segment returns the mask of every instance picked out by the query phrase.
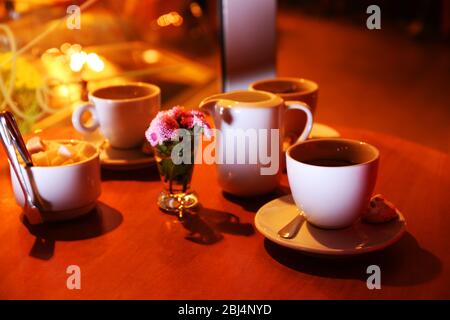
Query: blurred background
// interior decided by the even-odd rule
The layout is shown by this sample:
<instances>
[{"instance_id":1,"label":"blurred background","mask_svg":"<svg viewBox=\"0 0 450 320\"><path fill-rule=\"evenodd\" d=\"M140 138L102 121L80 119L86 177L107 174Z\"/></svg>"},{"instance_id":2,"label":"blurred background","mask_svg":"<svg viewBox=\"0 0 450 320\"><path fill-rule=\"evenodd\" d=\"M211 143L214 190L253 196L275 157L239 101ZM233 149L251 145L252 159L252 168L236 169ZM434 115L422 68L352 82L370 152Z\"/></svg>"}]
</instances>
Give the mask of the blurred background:
<instances>
[{"instance_id":1,"label":"blurred background","mask_svg":"<svg viewBox=\"0 0 450 320\"><path fill-rule=\"evenodd\" d=\"M0 31L0 65L3 84L0 96L1 108L11 108L20 120L22 130L27 131L69 124L69 117L75 105L86 98L89 90L110 83L132 80L155 83L162 88L164 108L178 103L194 107L202 98L220 90L220 55L218 5L216 0L102 0L92 1L42 0L0 0L0 22L3 27ZM332 126L363 128L387 133L449 152L450 145L450 0L375 1L355 0L279 0L277 16L277 75L309 78L319 83L320 90L316 121ZM67 7L73 4L82 6L81 29L68 29L65 20ZM381 30L369 30L366 26L367 6L377 4L381 9ZM17 57L12 53L25 47Z\"/></svg>"}]
</instances>

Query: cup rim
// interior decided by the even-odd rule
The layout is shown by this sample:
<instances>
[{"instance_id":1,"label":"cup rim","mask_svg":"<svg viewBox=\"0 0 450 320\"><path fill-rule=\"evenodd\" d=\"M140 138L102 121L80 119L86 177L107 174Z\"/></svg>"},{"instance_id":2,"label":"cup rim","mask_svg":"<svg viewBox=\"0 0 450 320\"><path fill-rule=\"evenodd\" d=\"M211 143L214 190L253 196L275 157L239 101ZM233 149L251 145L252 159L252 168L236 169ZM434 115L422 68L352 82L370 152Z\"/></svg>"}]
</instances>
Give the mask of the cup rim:
<instances>
[{"instance_id":1,"label":"cup rim","mask_svg":"<svg viewBox=\"0 0 450 320\"><path fill-rule=\"evenodd\" d=\"M140 101L160 95L161 89L157 86L149 83L141 82L122 82L124 83L113 84L102 86L94 90L88 94L90 100L95 99L110 103L125 102L131 102ZM152 92L146 95L138 97L125 98L119 99L104 98L95 96L95 93L103 89L117 87L124 87L126 86L133 86L144 87L148 88L152 90Z\"/></svg>"},{"instance_id":2,"label":"cup rim","mask_svg":"<svg viewBox=\"0 0 450 320\"><path fill-rule=\"evenodd\" d=\"M44 139L44 141L53 141L63 143L79 143L81 142L89 144L93 147L95 148L96 152L90 157L82 161L81 161L74 163L64 165L52 166L35 166L31 167L33 171L37 169L42 170L40 169L46 170L58 168L62 168L80 165L91 161L95 159L100 157L100 152L99 148L92 143L87 141L76 139Z\"/></svg>"},{"instance_id":3,"label":"cup rim","mask_svg":"<svg viewBox=\"0 0 450 320\"><path fill-rule=\"evenodd\" d=\"M275 78L260 80L253 82L250 86L251 90L256 91L264 91L272 93L280 96L284 98L293 97L301 95L302 96L310 94L314 92L318 91L319 87L315 81L303 78L289 77L277 77ZM277 82L279 81L287 81L304 84L307 84L311 86L309 89L290 93L275 93L261 89L260 88L256 89L255 86L270 83Z\"/></svg>"},{"instance_id":4,"label":"cup rim","mask_svg":"<svg viewBox=\"0 0 450 320\"><path fill-rule=\"evenodd\" d=\"M210 101L215 101L220 104L221 100L224 104L228 104L235 107L250 108L255 108L255 104L260 108L273 108L278 107L282 105L283 99L277 95L267 91L259 90L254 90L245 89L241 90L235 90L223 93L213 95L203 100L200 104L201 105ZM263 95L267 97L267 99L259 101L240 101L229 99L227 97L234 94L256 94Z\"/></svg>"},{"instance_id":5,"label":"cup rim","mask_svg":"<svg viewBox=\"0 0 450 320\"><path fill-rule=\"evenodd\" d=\"M319 138L317 139L307 140L293 145L288 148L286 152L286 157L295 162L304 166L316 168L327 169L334 169L353 168L370 164L379 160L380 154L379 149L374 146L373 145L363 141L355 139L339 138ZM293 158L291 155L292 150L302 145L307 144L320 142L321 141L330 141L345 142L355 144L363 145L370 148L376 154L372 158L367 161L355 164L348 165L336 167L326 166L321 166L309 164L298 160Z\"/></svg>"}]
</instances>

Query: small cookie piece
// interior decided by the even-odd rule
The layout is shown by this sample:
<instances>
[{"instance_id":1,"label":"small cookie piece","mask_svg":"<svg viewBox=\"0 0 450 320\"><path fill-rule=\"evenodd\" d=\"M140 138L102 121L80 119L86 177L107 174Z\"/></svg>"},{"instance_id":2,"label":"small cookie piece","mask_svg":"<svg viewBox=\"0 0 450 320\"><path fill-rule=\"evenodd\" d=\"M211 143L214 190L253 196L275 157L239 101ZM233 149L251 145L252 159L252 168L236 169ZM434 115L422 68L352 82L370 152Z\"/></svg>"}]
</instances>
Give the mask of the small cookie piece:
<instances>
[{"instance_id":1,"label":"small cookie piece","mask_svg":"<svg viewBox=\"0 0 450 320\"><path fill-rule=\"evenodd\" d=\"M58 155L52 158L49 158L49 162L50 166L59 166L63 165L63 164L68 158Z\"/></svg>"},{"instance_id":2,"label":"small cookie piece","mask_svg":"<svg viewBox=\"0 0 450 320\"><path fill-rule=\"evenodd\" d=\"M29 139L26 144L26 148L27 148L30 154L33 154L47 150L45 144L40 137L36 136Z\"/></svg>"},{"instance_id":3,"label":"small cookie piece","mask_svg":"<svg viewBox=\"0 0 450 320\"><path fill-rule=\"evenodd\" d=\"M70 149L66 146L62 144L61 144L58 149L58 155L64 158L70 158L74 155L73 154Z\"/></svg>"},{"instance_id":4,"label":"small cookie piece","mask_svg":"<svg viewBox=\"0 0 450 320\"><path fill-rule=\"evenodd\" d=\"M76 145L76 150L79 161L84 161L93 156L97 151L91 144L83 142L80 142L80 143Z\"/></svg>"},{"instance_id":5,"label":"small cookie piece","mask_svg":"<svg viewBox=\"0 0 450 320\"><path fill-rule=\"evenodd\" d=\"M36 152L38 153L34 153L31 155L34 166L49 166L49 161L48 156L46 152Z\"/></svg>"},{"instance_id":6,"label":"small cookie piece","mask_svg":"<svg viewBox=\"0 0 450 320\"><path fill-rule=\"evenodd\" d=\"M378 224L379 223L384 223L392 220L398 217L397 209L392 203L385 199L382 195L379 194L372 197L370 201L369 206L364 213L362 218L365 222L370 223Z\"/></svg>"},{"instance_id":7,"label":"small cookie piece","mask_svg":"<svg viewBox=\"0 0 450 320\"><path fill-rule=\"evenodd\" d=\"M68 159L64 161L61 165L66 165L73 164L76 162L72 159Z\"/></svg>"}]
</instances>

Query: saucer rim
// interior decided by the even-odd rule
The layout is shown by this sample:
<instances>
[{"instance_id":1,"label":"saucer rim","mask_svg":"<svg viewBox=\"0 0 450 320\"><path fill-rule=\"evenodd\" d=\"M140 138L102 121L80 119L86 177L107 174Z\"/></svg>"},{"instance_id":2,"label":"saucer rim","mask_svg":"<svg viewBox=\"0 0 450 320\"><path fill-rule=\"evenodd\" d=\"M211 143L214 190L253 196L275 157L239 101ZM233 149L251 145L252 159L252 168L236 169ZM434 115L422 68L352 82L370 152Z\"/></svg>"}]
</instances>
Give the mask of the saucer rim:
<instances>
[{"instance_id":1,"label":"saucer rim","mask_svg":"<svg viewBox=\"0 0 450 320\"><path fill-rule=\"evenodd\" d=\"M281 199L292 199L292 194L288 194L272 200L266 203L259 209L255 215L254 221L256 229L267 239L279 245L298 251L317 255L328 256L351 256L363 254L378 251L389 247L401 239L404 234L405 235L407 222L403 214L398 209L397 211L399 216L398 218L402 222L402 227L393 237L386 241L379 244L367 247L350 249L319 249L303 246L289 239L283 239L278 236L274 236L264 230L265 228L260 224L261 212L267 208L272 203ZM365 223L360 220L354 223ZM313 227L318 228L313 225Z\"/></svg>"},{"instance_id":2,"label":"saucer rim","mask_svg":"<svg viewBox=\"0 0 450 320\"><path fill-rule=\"evenodd\" d=\"M110 159L112 158L101 156L106 154L107 147L110 147L108 140L106 138L100 143L99 147L99 157L101 166L110 169L115 169L131 167L131 168L138 167L144 167L153 165L156 161L153 155L147 155L141 151L142 157L137 159L132 160L120 159ZM128 150L139 150L140 147Z\"/></svg>"}]
</instances>

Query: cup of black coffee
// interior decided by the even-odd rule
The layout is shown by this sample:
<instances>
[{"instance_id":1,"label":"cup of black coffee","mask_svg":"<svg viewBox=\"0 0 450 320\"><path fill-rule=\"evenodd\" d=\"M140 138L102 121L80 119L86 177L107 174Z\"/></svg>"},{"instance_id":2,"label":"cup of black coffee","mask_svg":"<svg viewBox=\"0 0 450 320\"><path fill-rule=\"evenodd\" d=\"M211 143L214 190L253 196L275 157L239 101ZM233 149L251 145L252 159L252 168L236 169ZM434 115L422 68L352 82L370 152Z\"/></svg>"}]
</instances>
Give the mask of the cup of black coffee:
<instances>
[{"instance_id":1,"label":"cup of black coffee","mask_svg":"<svg viewBox=\"0 0 450 320\"><path fill-rule=\"evenodd\" d=\"M310 140L291 146L286 153L287 167L287 173L292 194L297 207L302 211L309 222L319 227L331 229L348 227L358 219L368 205L375 185L379 159L379 151L373 146L367 143L355 140L335 138Z\"/></svg>"}]
</instances>

